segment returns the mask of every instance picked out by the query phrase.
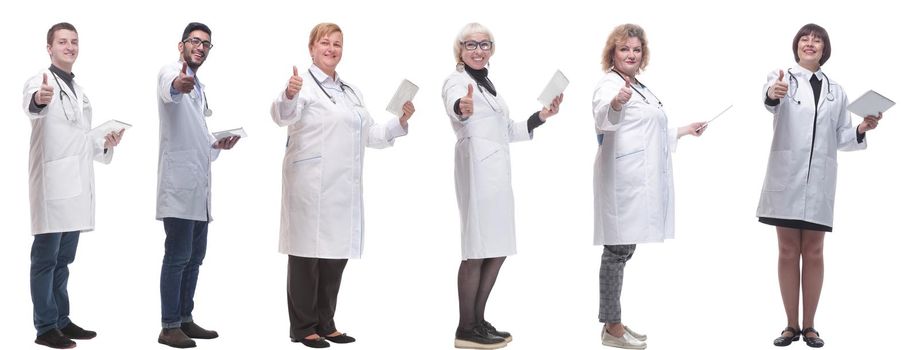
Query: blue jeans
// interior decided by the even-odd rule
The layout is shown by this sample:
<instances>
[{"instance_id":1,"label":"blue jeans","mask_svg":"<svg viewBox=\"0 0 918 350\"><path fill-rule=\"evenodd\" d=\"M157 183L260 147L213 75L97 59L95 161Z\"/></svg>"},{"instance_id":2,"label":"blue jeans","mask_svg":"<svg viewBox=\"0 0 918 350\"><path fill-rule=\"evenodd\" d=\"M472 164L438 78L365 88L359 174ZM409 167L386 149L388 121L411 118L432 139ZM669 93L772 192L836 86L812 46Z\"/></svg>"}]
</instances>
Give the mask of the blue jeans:
<instances>
[{"instance_id":1,"label":"blue jeans","mask_svg":"<svg viewBox=\"0 0 918 350\"><path fill-rule=\"evenodd\" d=\"M189 322L193 320L191 314L194 307L193 299L195 291L200 267L206 254L208 222L174 218L164 218L163 223L166 234L165 245L165 250L161 272L160 284L162 323L162 328L179 328L183 322Z\"/></svg>"},{"instance_id":2,"label":"blue jeans","mask_svg":"<svg viewBox=\"0 0 918 350\"><path fill-rule=\"evenodd\" d=\"M38 336L53 329L60 329L70 324L69 313L69 298L67 290L69 275L68 265L74 261L79 238L80 231L38 234L34 236L31 252L30 282L31 296L33 304L33 320Z\"/></svg>"}]
</instances>

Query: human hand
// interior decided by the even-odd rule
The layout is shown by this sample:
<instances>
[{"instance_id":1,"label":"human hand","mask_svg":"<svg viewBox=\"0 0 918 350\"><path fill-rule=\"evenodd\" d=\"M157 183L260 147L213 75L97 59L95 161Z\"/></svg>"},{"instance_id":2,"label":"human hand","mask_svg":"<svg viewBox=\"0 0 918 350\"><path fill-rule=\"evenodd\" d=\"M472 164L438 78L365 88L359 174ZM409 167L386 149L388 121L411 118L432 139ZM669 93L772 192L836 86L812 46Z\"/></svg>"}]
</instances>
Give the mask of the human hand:
<instances>
[{"instance_id":1,"label":"human hand","mask_svg":"<svg viewBox=\"0 0 918 350\"><path fill-rule=\"evenodd\" d=\"M788 93L789 84L783 80L784 74L783 70L779 70L779 75L777 80L768 90L767 95L770 99L774 100L778 100L786 96L787 91Z\"/></svg>"},{"instance_id":2,"label":"human hand","mask_svg":"<svg viewBox=\"0 0 918 350\"><path fill-rule=\"evenodd\" d=\"M857 126L857 132L862 134L874 129L878 126L878 122L882 119L882 111L877 115L879 116L869 115L864 118L862 122Z\"/></svg>"},{"instance_id":3,"label":"human hand","mask_svg":"<svg viewBox=\"0 0 918 350\"><path fill-rule=\"evenodd\" d=\"M33 99L36 105L42 106L50 103L53 97L54 89L48 82L48 78L46 72L43 76L43 80L41 85L38 91L33 94Z\"/></svg>"},{"instance_id":4,"label":"human hand","mask_svg":"<svg viewBox=\"0 0 918 350\"><path fill-rule=\"evenodd\" d=\"M611 104L612 109L616 111L621 111L623 105L629 101L631 97L632 93L632 88L631 81L629 77L624 77L625 84L620 90L618 94L612 99Z\"/></svg>"},{"instance_id":5,"label":"human hand","mask_svg":"<svg viewBox=\"0 0 918 350\"><path fill-rule=\"evenodd\" d=\"M560 105L563 100L563 93L554 98L548 108L543 108L539 113L539 117L543 123L545 121L550 117L553 116L559 112Z\"/></svg>"},{"instance_id":6,"label":"human hand","mask_svg":"<svg viewBox=\"0 0 918 350\"><path fill-rule=\"evenodd\" d=\"M295 96L299 94L303 84L303 79L298 74L298 70L296 66L293 66L293 74L288 81L287 87L285 93L288 100L292 100Z\"/></svg>"},{"instance_id":7,"label":"human hand","mask_svg":"<svg viewBox=\"0 0 918 350\"><path fill-rule=\"evenodd\" d=\"M459 108L462 116L467 118L474 113L473 102L473 98L472 96L473 92L473 88L472 84L468 84L468 91L467 95L459 99Z\"/></svg>"},{"instance_id":8,"label":"human hand","mask_svg":"<svg viewBox=\"0 0 918 350\"><path fill-rule=\"evenodd\" d=\"M407 122L411 117L415 111L415 108L411 100L404 103L402 110L403 114L399 119L400 124L404 128L408 126Z\"/></svg>"},{"instance_id":9,"label":"human hand","mask_svg":"<svg viewBox=\"0 0 918 350\"><path fill-rule=\"evenodd\" d=\"M182 69L178 77L174 78L172 85L174 89L183 93L187 93L191 92L194 88L194 75L186 75L187 67L187 63L183 63Z\"/></svg>"},{"instance_id":10,"label":"human hand","mask_svg":"<svg viewBox=\"0 0 918 350\"><path fill-rule=\"evenodd\" d=\"M216 149L220 149L229 150L233 148L235 144L240 140L240 136L232 135L234 136L228 136L221 139L214 143L212 147Z\"/></svg>"},{"instance_id":11,"label":"human hand","mask_svg":"<svg viewBox=\"0 0 918 350\"><path fill-rule=\"evenodd\" d=\"M112 132L104 136L105 140L104 147L106 149L111 149L120 144L120 142L125 131L126 130L122 128L119 132Z\"/></svg>"}]
</instances>

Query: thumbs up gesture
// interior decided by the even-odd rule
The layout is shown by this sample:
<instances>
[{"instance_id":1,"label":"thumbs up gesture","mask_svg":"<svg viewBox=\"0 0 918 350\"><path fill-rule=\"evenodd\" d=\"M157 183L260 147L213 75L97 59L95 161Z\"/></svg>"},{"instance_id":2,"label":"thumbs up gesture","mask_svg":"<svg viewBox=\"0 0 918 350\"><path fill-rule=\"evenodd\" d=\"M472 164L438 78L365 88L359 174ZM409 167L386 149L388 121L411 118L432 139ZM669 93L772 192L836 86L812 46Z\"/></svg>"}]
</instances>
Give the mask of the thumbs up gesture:
<instances>
[{"instance_id":1,"label":"thumbs up gesture","mask_svg":"<svg viewBox=\"0 0 918 350\"><path fill-rule=\"evenodd\" d=\"M187 63L183 63L182 69L178 77L174 79L172 84L173 88L183 93L187 93L191 92L194 88L194 75L187 75Z\"/></svg>"},{"instance_id":2,"label":"thumbs up gesture","mask_svg":"<svg viewBox=\"0 0 918 350\"><path fill-rule=\"evenodd\" d=\"M293 65L293 74L290 78L288 82L285 94L288 100L292 99L297 95L298 95L302 87L303 83L303 79L299 76L297 67Z\"/></svg>"},{"instance_id":3,"label":"thumbs up gesture","mask_svg":"<svg viewBox=\"0 0 918 350\"><path fill-rule=\"evenodd\" d=\"M784 74L783 70L779 70L779 75L776 82L770 86L767 92L767 95L770 99L777 100L781 99L787 95L788 89L789 84L784 81Z\"/></svg>"},{"instance_id":4,"label":"thumbs up gesture","mask_svg":"<svg viewBox=\"0 0 918 350\"><path fill-rule=\"evenodd\" d=\"M631 81L629 77L624 77L625 84L620 90L616 97L612 99L611 104L612 109L616 111L621 111L623 105L629 101L631 97L632 93L632 88Z\"/></svg>"},{"instance_id":5,"label":"thumbs up gesture","mask_svg":"<svg viewBox=\"0 0 918 350\"><path fill-rule=\"evenodd\" d=\"M41 85L38 91L33 94L33 99L36 105L41 106L48 105L51 101L54 93L54 89L48 82L48 78L46 72L43 76L43 80Z\"/></svg>"},{"instance_id":6,"label":"thumbs up gesture","mask_svg":"<svg viewBox=\"0 0 918 350\"><path fill-rule=\"evenodd\" d=\"M473 88L472 84L468 84L468 90L467 94L459 99L459 108L462 116L466 118L470 116L474 113L473 102L473 98L472 96L473 92Z\"/></svg>"}]
</instances>

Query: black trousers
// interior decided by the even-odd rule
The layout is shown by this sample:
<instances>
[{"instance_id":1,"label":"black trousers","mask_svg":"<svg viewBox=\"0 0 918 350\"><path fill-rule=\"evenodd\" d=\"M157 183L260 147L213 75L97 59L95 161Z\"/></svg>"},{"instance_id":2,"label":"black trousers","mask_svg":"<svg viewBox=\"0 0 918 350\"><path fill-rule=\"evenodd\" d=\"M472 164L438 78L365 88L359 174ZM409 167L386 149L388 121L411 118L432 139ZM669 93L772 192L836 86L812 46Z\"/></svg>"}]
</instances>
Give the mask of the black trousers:
<instances>
[{"instance_id":1,"label":"black trousers","mask_svg":"<svg viewBox=\"0 0 918 350\"><path fill-rule=\"evenodd\" d=\"M290 336L292 340L298 340L312 334L323 336L336 332L334 317L339 289L344 269L347 263L348 259L328 259L299 257L290 255L288 259L288 270L287 289L288 311L290 322Z\"/></svg>"}]
</instances>

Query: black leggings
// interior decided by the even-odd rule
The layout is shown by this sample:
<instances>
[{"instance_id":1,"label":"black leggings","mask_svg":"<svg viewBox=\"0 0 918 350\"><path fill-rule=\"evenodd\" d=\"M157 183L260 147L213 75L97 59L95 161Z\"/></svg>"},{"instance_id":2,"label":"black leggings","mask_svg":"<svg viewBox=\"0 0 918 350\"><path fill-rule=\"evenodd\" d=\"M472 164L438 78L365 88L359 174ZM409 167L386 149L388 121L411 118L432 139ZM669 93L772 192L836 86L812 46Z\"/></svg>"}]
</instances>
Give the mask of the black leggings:
<instances>
[{"instance_id":1,"label":"black leggings","mask_svg":"<svg viewBox=\"0 0 918 350\"><path fill-rule=\"evenodd\" d=\"M484 320L484 314L487 301L496 280L501 267L506 257L496 257L492 258L463 260L460 265L458 273L458 290L460 317L458 328L468 330L473 328Z\"/></svg>"}]
</instances>

